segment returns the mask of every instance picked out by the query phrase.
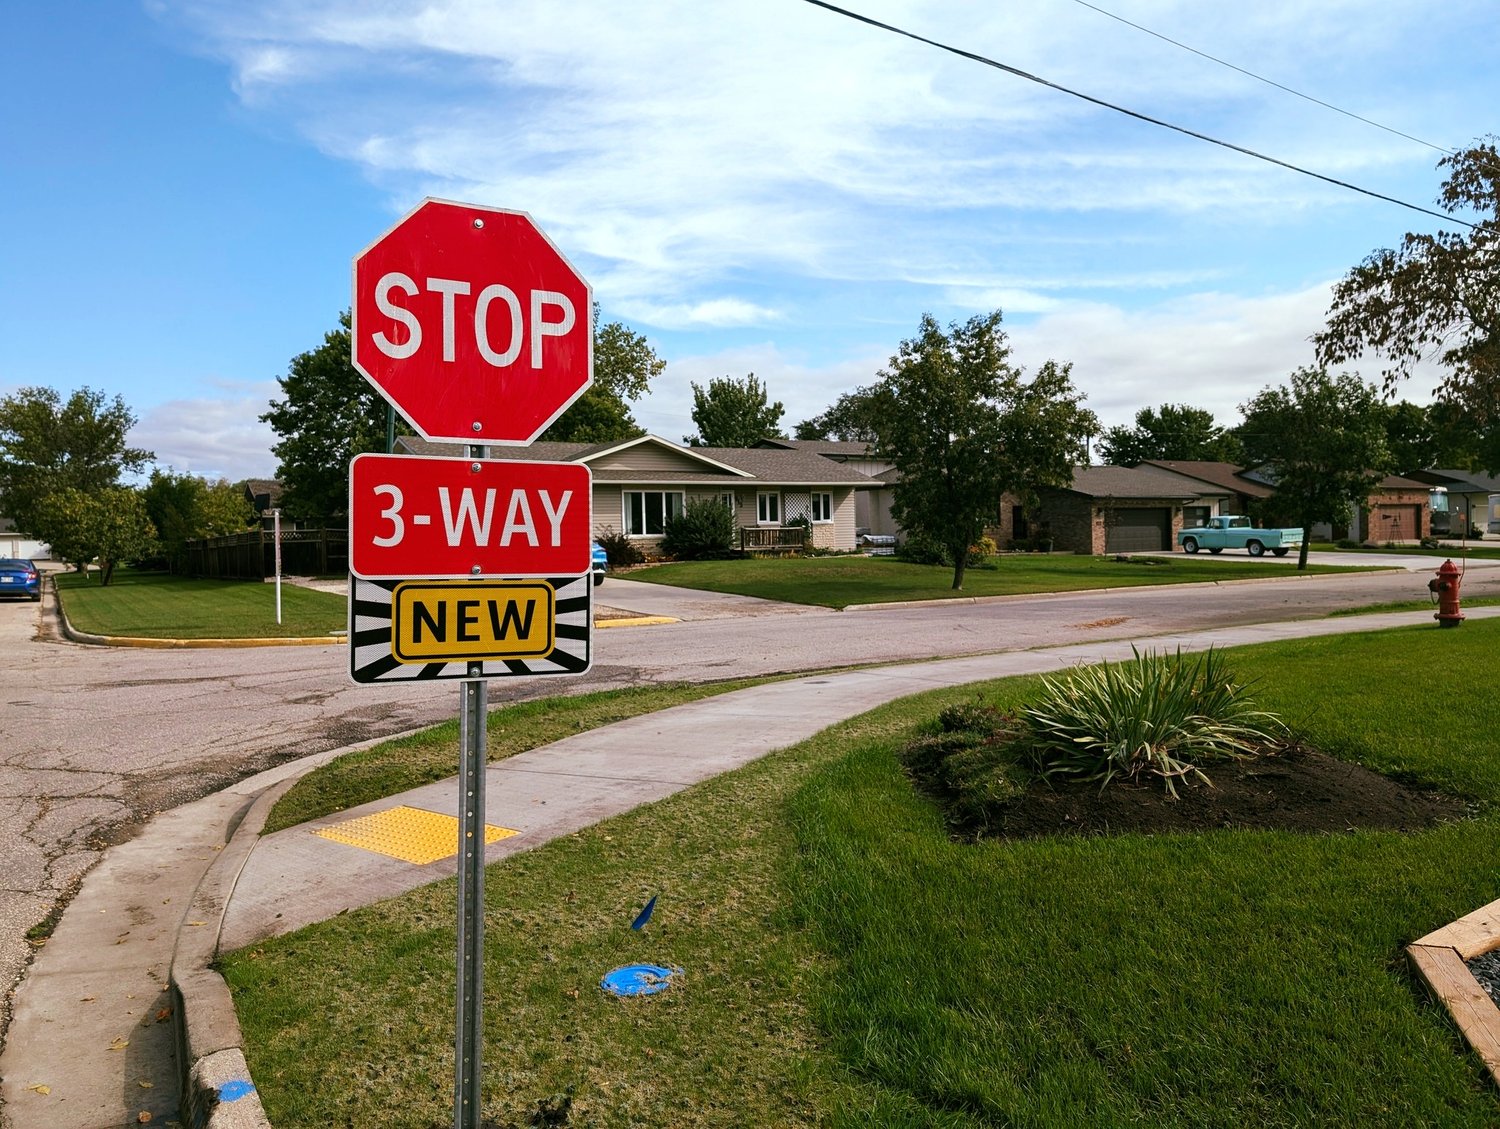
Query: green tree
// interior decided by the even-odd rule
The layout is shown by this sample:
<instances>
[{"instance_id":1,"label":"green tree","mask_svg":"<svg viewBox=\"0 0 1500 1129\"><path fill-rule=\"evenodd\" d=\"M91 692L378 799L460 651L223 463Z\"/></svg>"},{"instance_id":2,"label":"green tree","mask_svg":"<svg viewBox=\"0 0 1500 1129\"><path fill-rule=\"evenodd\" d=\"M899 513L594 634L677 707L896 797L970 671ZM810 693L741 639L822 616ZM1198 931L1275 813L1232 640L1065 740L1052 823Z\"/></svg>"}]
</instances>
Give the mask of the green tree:
<instances>
[{"instance_id":1,"label":"green tree","mask_svg":"<svg viewBox=\"0 0 1500 1129\"><path fill-rule=\"evenodd\" d=\"M128 487L108 486L90 490L67 487L49 493L42 513L40 533L50 544L54 553L82 570L89 562L98 560L101 586L109 586L118 563L144 558L157 551L156 531L148 517L141 492Z\"/></svg>"},{"instance_id":2,"label":"green tree","mask_svg":"<svg viewBox=\"0 0 1500 1129\"><path fill-rule=\"evenodd\" d=\"M1443 444L1434 427L1432 413L1429 408L1403 400L1395 403L1385 403L1380 406L1391 465L1397 473L1403 474L1447 464L1439 461Z\"/></svg>"},{"instance_id":3,"label":"green tree","mask_svg":"<svg viewBox=\"0 0 1500 1129\"><path fill-rule=\"evenodd\" d=\"M544 441L603 443L635 438L645 433L631 415L630 405L649 391L650 382L664 371L666 362L657 355L645 337L616 321L600 327L597 305L594 312L594 380L589 389L539 437Z\"/></svg>"},{"instance_id":4,"label":"green tree","mask_svg":"<svg viewBox=\"0 0 1500 1129\"><path fill-rule=\"evenodd\" d=\"M877 450L891 458L901 475L893 489L892 513L909 535L926 538L947 548L954 562L953 588L961 590L969 548L996 519L1002 493L1009 492L1034 505L1038 486L1064 487L1071 483L1074 465L1084 458L1086 439L1099 430L1096 416L1081 406L1082 397L1071 384L1071 365L1047 361L1029 383L1012 364L999 310L950 325L946 334L930 315L923 316L918 337L905 341L882 374L878 393Z\"/></svg>"},{"instance_id":5,"label":"green tree","mask_svg":"<svg viewBox=\"0 0 1500 1129\"><path fill-rule=\"evenodd\" d=\"M1320 365L1352 363L1368 352L1382 359L1385 390L1391 393L1419 360L1436 359L1449 369L1440 386L1440 397L1467 412L1481 428L1500 433L1500 229L1500 153L1492 136L1442 159L1437 166L1449 170L1436 202L1453 216L1478 214L1473 227L1463 232L1407 233L1400 247L1375 250L1335 286L1325 329L1313 337ZM1488 470L1500 470L1500 441L1484 442Z\"/></svg>"},{"instance_id":6,"label":"green tree","mask_svg":"<svg viewBox=\"0 0 1500 1129\"><path fill-rule=\"evenodd\" d=\"M779 427L785 408L780 401L768 402L768 389L751 373L743 381L728 377L711 379L706 389L692 382L694 405L690 414L698 429L697 435L685 437L683 441L693 446L724 447L749 447L764 439L785 437Z\"/></svg>"},{"instance_id":7,"label":"green tree","mask_svg":"<svg viewBox=\"0 0 1500 1129\"><path fill-rule=\"evenodd\" d=\"M322 346L292 358L286 375L278 378L284 399L270 401L270 409L260 417L281 438L271 447L279 462L278 477L283 485L282 505L289 517L322 522L347 512L347 486L350 460L358 453L384 450L387 425L387 402L352 365L350 346L350 317L347 310L339 317L339 328L326 334Z\"/></svg>"},{"instance_id":8,"label":"green tree","mask_svg":"<svg viewBox=\"0 0 1500 1129\"><path fill-rule=\"evenodd\" d=\"M204 478L157 468L142 493L147 515L156 530L161 553L168 567L175 571L183 566L187 541L242 532L254 522L253 509L243 490L222 479L212 482Z\"/></svg>"},{"instance_id":9,"label":"green tree","mask_svg":"<svg viewBox=\"0 0 1500 1129\"><path fill-rule=\"evenodd\" d=\"M1239 431L1249 465L1263 469L1276 488L1267 508L1278 520L1289 521L1303 528L1303 541L1298 560L1299 571L1306 568L1311 526L1317 522L1348 523L1352 508L1365 504L1374 486L1392 469L1382 405L1377 390L1350 373L1332 377L1323 369L1303 368L1293 373L1287 385L1266 389L1241 407L1244 419Z\"/></svg>"},{"instance_id":10,"label":"green tree","mask_svg":"<svg viewBox=\"0 0 1500 1129\"><path fill-rule=\"evenodd\" d=\"M1159 409L1145 408L1136 413L1134 427L1118 426L1106 429L1100 437L1099 450L1102 461L1108 465L1133 466L1148 460L1176 460L1237 462L1240 454L1238 442L1229 431L1217 425L1211 412L1183 404L1164 404Z\"/></svg>"},{"instance_id":11,"label":"green tree","mask_svg":"<svg viewBox=\"0 0 1500 1129\"><path fill-rule=\"evenodd\" d=\"M876 424L879 414L879 385L858 388L843 394L823 413L795 424L795 438L803 440L835 440L872 443L876 437Z\"/></svg>"},{"instance_id":12,"label":"green tree","mask_svg":"<svg viewBox=\"0 0 1500 1129\"><path fill-rule=\"evenodd\" d=\"M68 487L88 492L116 485L123 473L141 470L153 457L151 452L126 445L126 436L136 420L119 395L108 401L103 392L85 387L71 394L65 402L55 389L30 386L0 400L0 513L11 518L22 532L48 540L42 532L50 494Z\"/></svg>"}]
</instances>

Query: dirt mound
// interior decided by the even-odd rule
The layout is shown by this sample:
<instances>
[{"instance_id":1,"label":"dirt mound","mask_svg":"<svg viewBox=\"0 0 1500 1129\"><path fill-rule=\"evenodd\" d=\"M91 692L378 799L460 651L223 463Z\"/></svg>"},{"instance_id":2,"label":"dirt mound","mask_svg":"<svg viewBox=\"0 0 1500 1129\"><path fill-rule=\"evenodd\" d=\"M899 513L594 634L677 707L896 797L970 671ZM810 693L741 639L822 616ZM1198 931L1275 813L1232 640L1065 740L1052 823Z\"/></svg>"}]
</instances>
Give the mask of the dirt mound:
<instances>
[{"instance_id":1,"label":"dirt mound","mask_svg":"<svg viewBox=\"0 0 1500 1129\"><path fill-rule=\"evenodd\" d=\"M994 821L982 837L1023 838L1064 834L1110 834L1194 832L1220 828L1289 830L1303 832L1339 832L1361 828L1410 831L1469 816L1471 807L1463 800L1446 794L1415 788L1360 766L1308 749L1294 749L1270 755L1214 765L1205 770L1213 786L1194 780L1177 782L1178 799L1168 797L1159 781L1140 784L1117 780L1101 791L1097 784L1033 784Z\"/></svg>"}]
</instances>

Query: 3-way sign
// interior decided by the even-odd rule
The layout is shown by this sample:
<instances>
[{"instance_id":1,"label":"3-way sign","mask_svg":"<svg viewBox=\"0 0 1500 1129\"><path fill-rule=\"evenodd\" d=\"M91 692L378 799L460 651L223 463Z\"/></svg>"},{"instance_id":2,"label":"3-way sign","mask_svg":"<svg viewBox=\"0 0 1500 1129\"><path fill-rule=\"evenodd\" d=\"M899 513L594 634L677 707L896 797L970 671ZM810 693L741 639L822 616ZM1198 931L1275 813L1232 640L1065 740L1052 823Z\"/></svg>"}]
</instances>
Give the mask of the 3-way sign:
<instances>
[{"instance_id":1,"label":"3-way sign","mask_svg":"<svg viewBox=\"0 0 1500 1129\"><path fill-rule=\"evenodd\" d=\"M363 579L520 577L580 574L590 571L590 524L591 472L584 464L570 463L362 454L351 462L349 502L350 572Z\"/></svg>"}]
</instances>

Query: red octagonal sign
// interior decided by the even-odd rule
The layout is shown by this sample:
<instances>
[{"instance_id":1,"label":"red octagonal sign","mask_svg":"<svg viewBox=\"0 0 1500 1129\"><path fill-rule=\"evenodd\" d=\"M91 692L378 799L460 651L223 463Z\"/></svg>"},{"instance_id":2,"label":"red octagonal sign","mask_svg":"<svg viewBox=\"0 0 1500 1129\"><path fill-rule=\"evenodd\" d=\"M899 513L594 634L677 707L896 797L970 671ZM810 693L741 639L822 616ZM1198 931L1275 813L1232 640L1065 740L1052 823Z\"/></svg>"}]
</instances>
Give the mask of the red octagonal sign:
<instances>
[{"instance_id":1,"label":"red octagonal sign","mask_svg":"<svg viewBox=\"0 0 1500 1129\"><path fill-rule=\"evenodd\" d=\"M429 440L521 445L531 442L579 396L592 382L591 288L526 214L427 198L355 259L351 333L353 365Z\"/></svg>"}]
</instances>

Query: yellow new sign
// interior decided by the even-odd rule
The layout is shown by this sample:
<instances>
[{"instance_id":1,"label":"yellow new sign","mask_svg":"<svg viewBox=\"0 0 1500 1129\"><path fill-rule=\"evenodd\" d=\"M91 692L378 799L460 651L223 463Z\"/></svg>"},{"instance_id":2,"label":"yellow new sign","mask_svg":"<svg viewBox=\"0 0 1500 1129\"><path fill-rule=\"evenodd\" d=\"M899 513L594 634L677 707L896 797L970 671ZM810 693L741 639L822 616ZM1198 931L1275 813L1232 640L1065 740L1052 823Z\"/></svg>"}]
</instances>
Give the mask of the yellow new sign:
<instances>
[{"instance_id":1,"label":"yellow new sign","mask_svg":"<svg viewBox=\"0 0 1500 1129\"><path fill-rule=\"evenodd\" d=\"M485 581L418 581L401 583L394 589L392 603L392 657L403 663L535 658L547 656L555 647L555 590L545 580L489 580Z\"/></svg>"}]
</instances>

